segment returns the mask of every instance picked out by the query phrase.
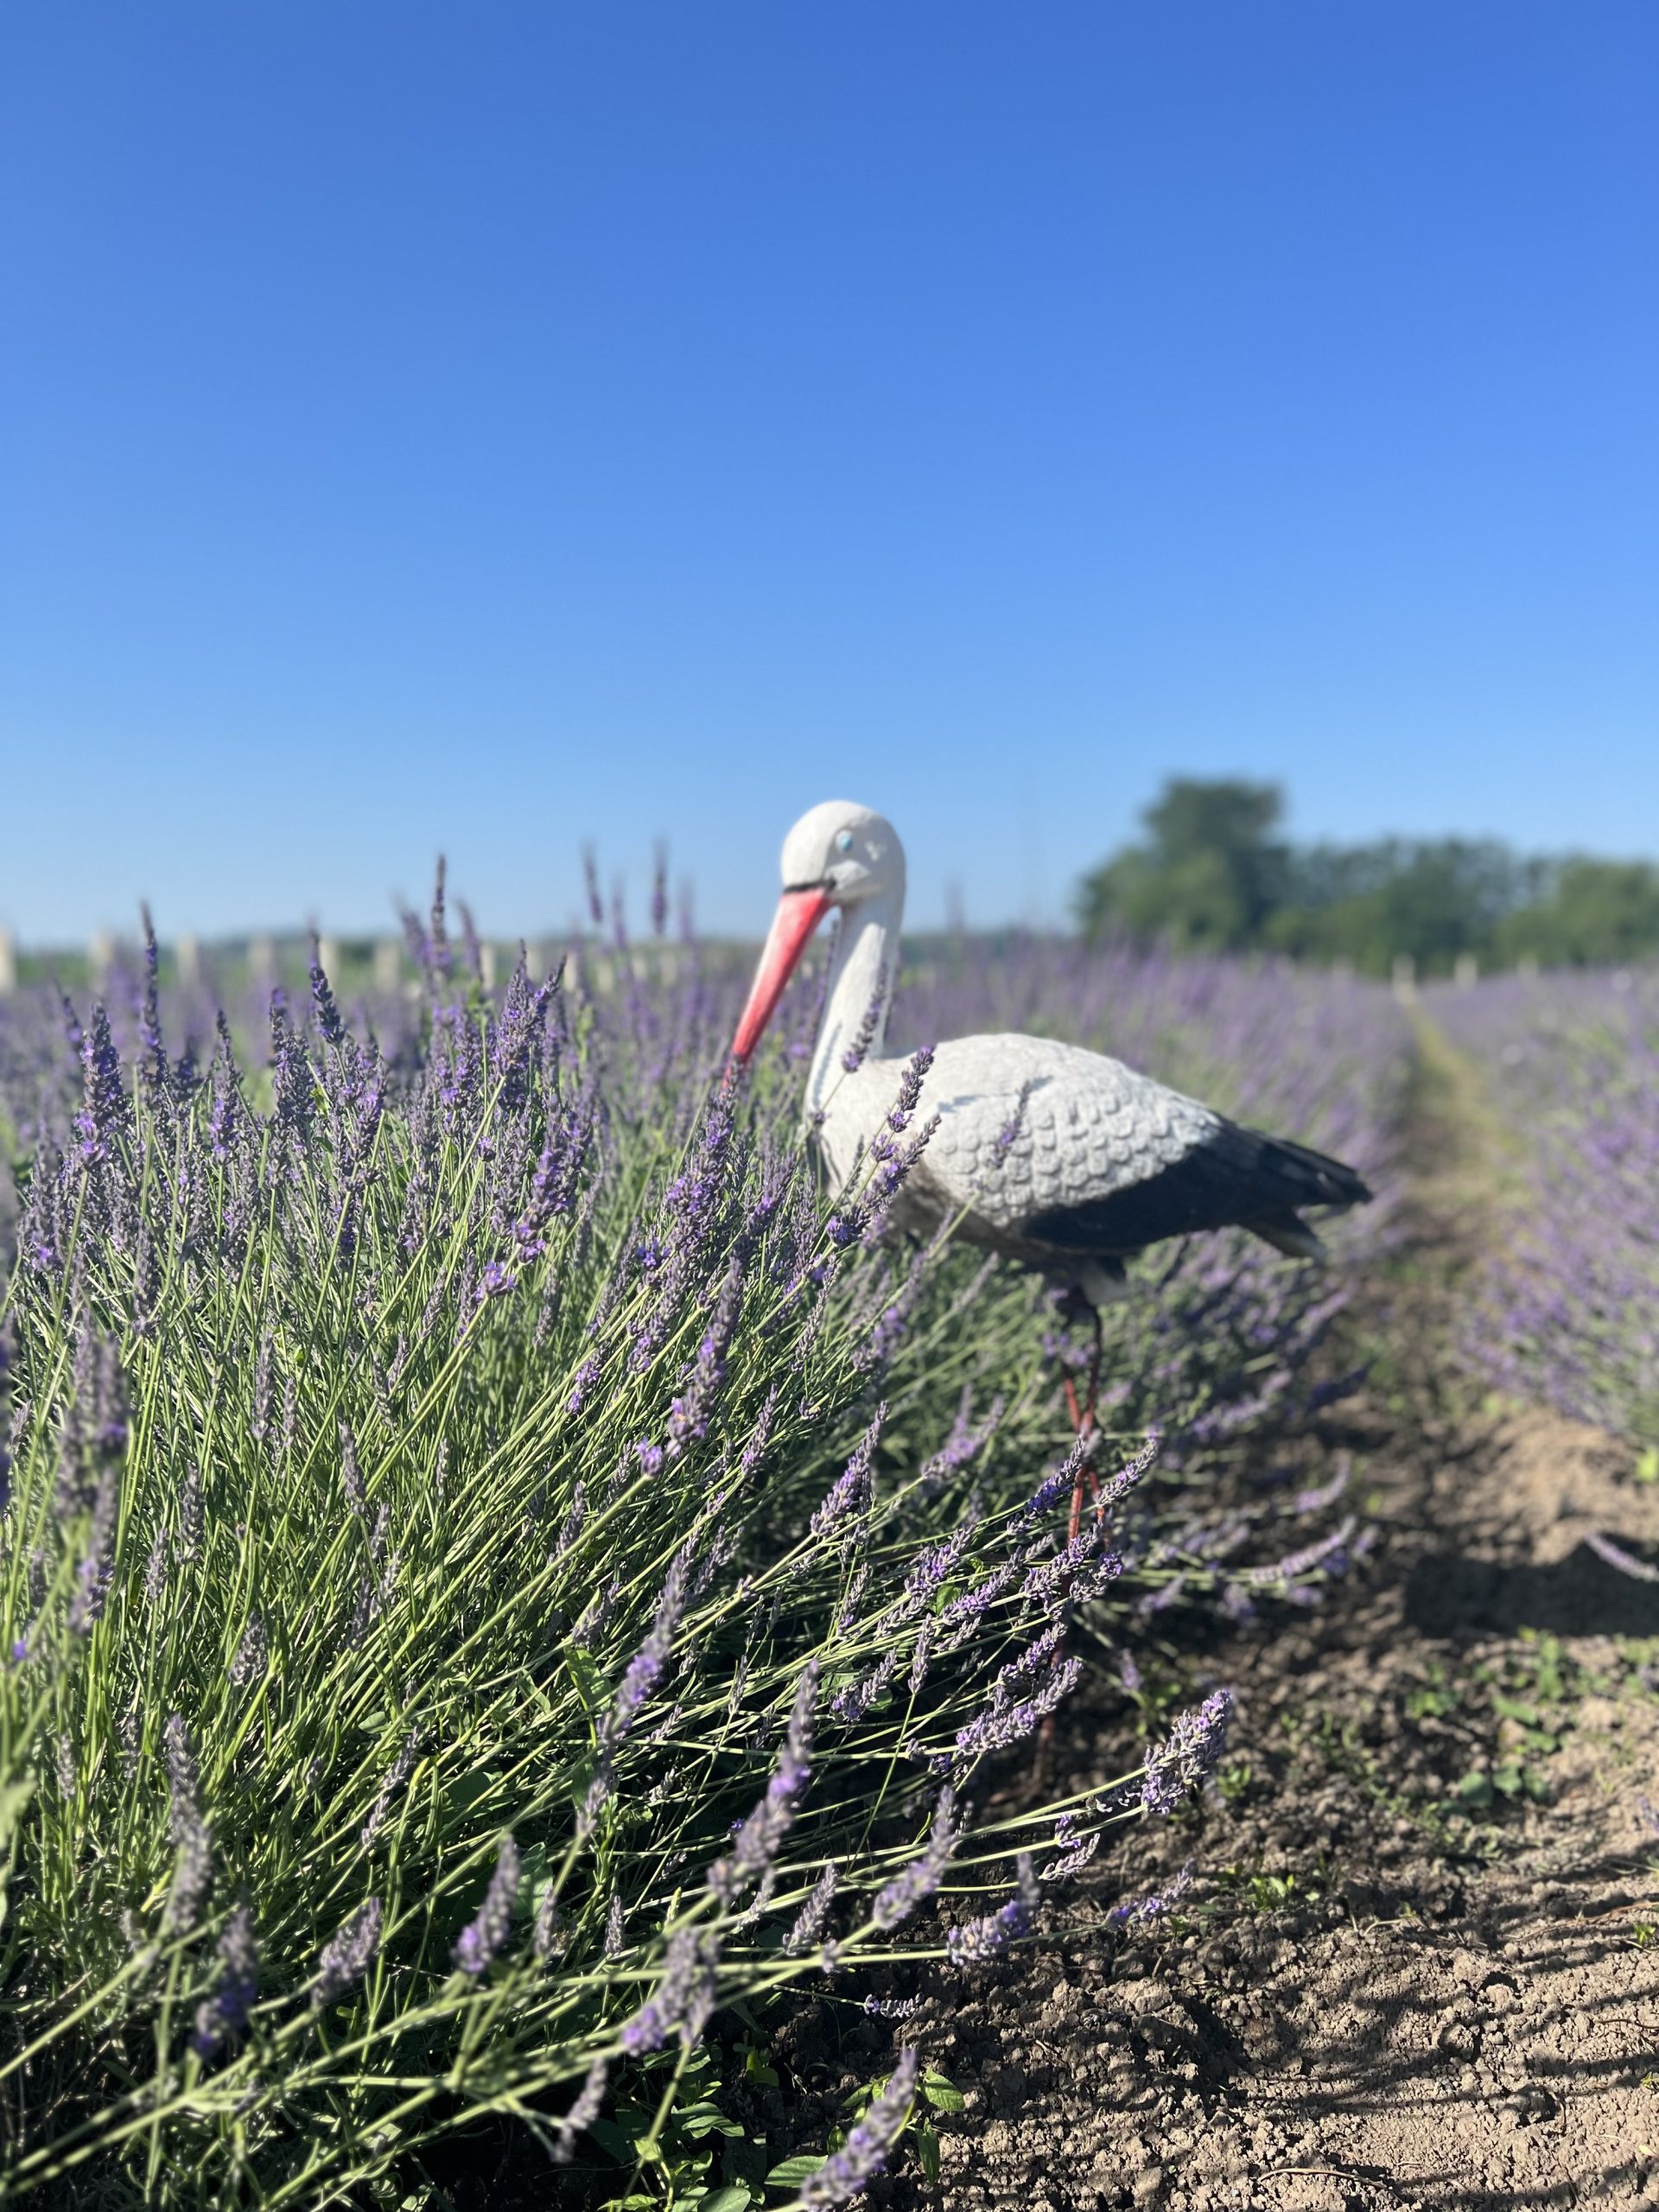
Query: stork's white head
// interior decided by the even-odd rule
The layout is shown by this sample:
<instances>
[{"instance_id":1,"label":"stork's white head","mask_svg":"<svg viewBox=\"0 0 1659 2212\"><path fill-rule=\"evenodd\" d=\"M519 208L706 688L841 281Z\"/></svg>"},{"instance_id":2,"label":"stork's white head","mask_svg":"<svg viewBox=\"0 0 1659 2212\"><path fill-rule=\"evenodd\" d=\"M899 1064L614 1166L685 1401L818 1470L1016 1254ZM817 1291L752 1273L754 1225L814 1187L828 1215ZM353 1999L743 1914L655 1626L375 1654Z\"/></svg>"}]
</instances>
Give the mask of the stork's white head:
<instances>
[{"instance_id":1,"label":"stork's white head","mask_svg":"<svg viewBox=\"0 0 1659 2212\"><path fill-rule=\"evenodd\" d=\"M904 892L905 859L902 846L890 822L869 808L849 802L829 800L812 808L796 823L785 839L780 860L784 891L823 891L830 905L845 905L887 893Z\"/></svg>"},{"instance_id":2,"label":"stork's white head","mask_svg":"<svg viewBox=\"0 0 1659 2212\"><path fill-rule=\"evenodd\" d=\"M785 840L781 858L783 893L732 1047L734 1061L748 1059L815 928L830 906L857 905L884 895L902 897L905 883L905 857L897 834L885 817L852 802L829 801L813 808L796 823Z\"/></svg>"}]
</instances>

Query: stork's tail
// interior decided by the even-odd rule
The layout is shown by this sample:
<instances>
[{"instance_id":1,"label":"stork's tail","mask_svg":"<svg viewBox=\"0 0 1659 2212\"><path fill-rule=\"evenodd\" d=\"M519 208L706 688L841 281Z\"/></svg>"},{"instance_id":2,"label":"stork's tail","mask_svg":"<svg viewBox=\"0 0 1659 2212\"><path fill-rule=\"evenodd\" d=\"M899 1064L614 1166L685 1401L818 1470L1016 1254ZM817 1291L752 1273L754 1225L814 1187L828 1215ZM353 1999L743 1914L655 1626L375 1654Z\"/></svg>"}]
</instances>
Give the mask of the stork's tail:
<instances>
[{"instance_id":1,"label":"stork's tail","mask_svg":"<svg viewBox=\"0 0 1659 2212\"><path fill-rule=\"evenodd\" d=\"M1292 1212L1281 1217L1250 1221L1241 1224L1249 1232L1281 1252L1294 1257L1313 1259L1324 1257L1327 1248L1312 1227Z\"/></svg>"},{"instance_id":2,"label":"stork's tail","mask_svg":"<svg viewBox=\"0 0 1659 2212\"><path fill-rule=\"evenodd\" d=\"M1374 1194L1360 1175L1346 1164L1296 1142L1251 1130L1247 1133L1261 1147L1256 1172L1259 1179L1274 1184L1273 1196L1291 1209L1314 1205L1342 1209L1370 1201Z\"/></svg>"},{"instance_id":3,"label":"stork's tail","mask_svg":"<svg viewBox=\"0 0 1659 2212\"><path fill-rule=\"evenodd\" d=\"M1275 1203L1243 1224L1250 1232L1287 1255L1311 1259L1323 1256L1326 1249L1317 1233L1301 1217L1297 1208L1317 1206L1339 1211L1370 1200L1373 1193L1357 1172L1342 1162L1296 1142L1250 1131L1261 1147L1256 1179L1268 1188Z\"/></svg>"}]
</instances>

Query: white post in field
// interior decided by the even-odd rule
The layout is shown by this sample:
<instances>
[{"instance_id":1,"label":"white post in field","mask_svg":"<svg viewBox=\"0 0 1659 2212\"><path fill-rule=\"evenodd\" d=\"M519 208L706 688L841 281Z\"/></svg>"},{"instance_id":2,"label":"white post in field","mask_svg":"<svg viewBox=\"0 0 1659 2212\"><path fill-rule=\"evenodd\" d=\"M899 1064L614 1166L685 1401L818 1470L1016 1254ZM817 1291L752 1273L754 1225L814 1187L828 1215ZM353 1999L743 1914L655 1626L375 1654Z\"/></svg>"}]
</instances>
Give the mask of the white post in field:
<instances>
[{"instance_id":1,"label":"white post in field","mask_svg":"<svg viewBox=\"0 0 1659 2212\"><path fill-rule=\"evenodd\" d=\"M175 956L178 981L183 987L193 988L200 981L201 969L200 945L194 935L182 934L175 940Z\"/></svg>"},{"instance_id":2,"label":"white post in field","mask_svg":"<svg viewBox=\"0 0 1659 2212\"><path fill-rule=\"evenodd\" d=\"M375 988L385 992L396 991L400 979L402 947L398 940L383 938L375 943L372 961L372 975Z\"/></svg>"},{"instance_id":3,"label":"white post in field","mask_svg":"<svg viewBox=\"0 0 1659 2212\"><path fill-rule=\"evenodd\" d=\"M480 960L481 981L486 990L493 990L496 979L496 950L493 943L484 942L480 945Z\"/></svg>"},{"instance_id":4,"label":"white post in field","mask_svg":"<svg viewBox=\"0 0 1659 2212\"><path fill-rule=\"evenodd\" d=\"M339 941L321 936L319 939L318 952L319 963L331 985L337 987L341 966L341 956Z\"/></svg>"},{"instance_id":5,"label":"white post in field","mask_svg":"<svg viewBox=\"0 0 1659 2212\"><path fill-rule=\"evenodd\" d=\"M276 976L275 948L270 938L262 933L249 939L248 963L251 980L257 985L268 988L275 983Z\"/></svg>"},{"instance_id":6,"label":"white post in field","mask_svg":"<svg viewBox=\"0 0 1659 2212\"><path fill-rule=\"evenodd\" d=\"M17 975L15 938L9 929L0 925L0 993L9 993L16 988Z\"/></svg>"},{"instance_id":7,"label":"white post in field","mask_svg":"<svg viewBox=\"0 0 1659 2212\"><path fill-rule=\"evenodd\" d=\"M1479 970L1478 957L1471 952L1465 951L1458 955L1454 963L1453 976L1455 984L1460 988L1470 988L1478 982Z\"/></svg>"},{"instance_id":8,"label":"white post in field","mask_svg":"<svg viewBox=\"0 0 1659 2212\"><path fill-rule=\"evenodd\" d=\"M92 932L88 942L88 957L92 982L94 988L102 990L106 984L114 958L114 939L108 931L99 930Z\"/></svg>"},{"instance_id":9,"label":"white post in field","mask_svg":"<svg viewBox=\"0 0 1659 2212\"><path fill-rule=\"evenodd\" d=\"M1392 989L1396 1001L1404 1006L1414 1003L1417 996L1414 958L1410 954L1396 954L1392 962Z\"/></svg>"}]
</instances>

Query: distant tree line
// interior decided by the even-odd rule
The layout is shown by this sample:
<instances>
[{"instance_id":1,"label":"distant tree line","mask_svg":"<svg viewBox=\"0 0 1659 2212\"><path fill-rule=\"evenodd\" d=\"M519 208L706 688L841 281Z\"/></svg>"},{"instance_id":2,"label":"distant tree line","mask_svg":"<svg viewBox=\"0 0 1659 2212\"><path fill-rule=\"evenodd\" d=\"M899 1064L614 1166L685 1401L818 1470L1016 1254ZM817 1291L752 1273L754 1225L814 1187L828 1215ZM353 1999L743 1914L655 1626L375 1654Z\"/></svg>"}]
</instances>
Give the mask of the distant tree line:
<instances>
[{"instance_id":1,"label":"distant tree line","mask_svg":"<svg viewBox=\"0 0 1659 2212\"><path fill-rule=\"evenodd\" d=\"M1144 814L1145 840L1122 849L1082 880L1076 901L1079 923L1090 937L1121 934L1190 950L1267 950L1382 975L1403 955L1424 975L1449 972L1461 956L1471 956L1484 969L1532 960L1541 965L1621 963L1659 954L1659 865L1580 856L1527 857L1493 840L1385 838L1359 845L1294 844L1281 835L1284 794L1274 785L1173 779Z\"/></svg>"}]
</instances>

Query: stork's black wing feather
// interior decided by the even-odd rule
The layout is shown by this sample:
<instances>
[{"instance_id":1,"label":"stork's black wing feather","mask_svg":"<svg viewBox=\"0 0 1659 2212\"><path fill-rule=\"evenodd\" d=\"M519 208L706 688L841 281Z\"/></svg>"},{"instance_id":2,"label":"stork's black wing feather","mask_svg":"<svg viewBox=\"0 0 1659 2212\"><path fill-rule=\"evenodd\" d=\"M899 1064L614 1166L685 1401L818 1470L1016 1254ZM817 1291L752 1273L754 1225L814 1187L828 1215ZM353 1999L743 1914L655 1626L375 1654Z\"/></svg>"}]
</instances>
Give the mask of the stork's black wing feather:
<instances>
[{"instance_id":1,"label":"stork's black wing feather","mask_svg":"<svg viewBox=\"0 0 1659 2212\"><path fill-rule=\"evenodd\" d=\"M1167 1237L1230 1226L1297 1228L1296 1209L1305 1206L1348 1206L1368 1200L1372 1193L1354 1170L1308 1147L1224 1122L1213 1135L1147 1178L1096 1198L1041 1212L1022 1224L1023 1232L1035 1241L1071 1253L1130 1253Z\"/></svg>"}]
</instances>

